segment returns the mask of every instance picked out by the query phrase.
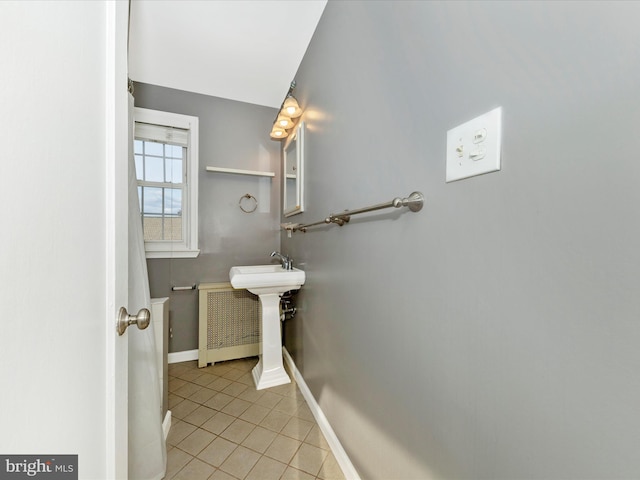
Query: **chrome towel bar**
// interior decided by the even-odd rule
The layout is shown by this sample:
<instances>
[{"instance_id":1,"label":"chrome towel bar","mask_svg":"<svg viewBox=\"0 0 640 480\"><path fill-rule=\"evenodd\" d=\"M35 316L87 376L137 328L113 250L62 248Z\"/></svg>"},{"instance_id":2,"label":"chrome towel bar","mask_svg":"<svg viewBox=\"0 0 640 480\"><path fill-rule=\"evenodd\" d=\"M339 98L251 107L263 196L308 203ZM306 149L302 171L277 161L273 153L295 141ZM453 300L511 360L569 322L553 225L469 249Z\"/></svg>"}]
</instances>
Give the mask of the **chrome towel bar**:
<instances>
[{"instance_id":1,"label":"chrome towel bar","mask_svg":"<svg viewBox=\"0 0 640 480\"><path fill-rule=\"evenodd\" d=\"M422 209L424 202L424 195L420 192L413 192L406 198L401 198L397 197L388 202L374 205L358 209L348 210L338 214L331 214L323 220L307 224L282 224L283 228L291 232L299 231L306 232L308 228L320 225L333 223L342 226L350 221L351 216L364 213L393 207L395 208L406 207L413 212L417 212Z\"/></svg>"},{"instance_id":2,"label":"chrome towel bar","mask_svg":"<svg viewBox=\"0 0 640 480\"><path fill-rule=\"evenodd\" d=\"M174 291L182 291L195 290L196 288L196 284L194 284L190 286L172 286L171 290Z\"/></svg>"}]
</instances>

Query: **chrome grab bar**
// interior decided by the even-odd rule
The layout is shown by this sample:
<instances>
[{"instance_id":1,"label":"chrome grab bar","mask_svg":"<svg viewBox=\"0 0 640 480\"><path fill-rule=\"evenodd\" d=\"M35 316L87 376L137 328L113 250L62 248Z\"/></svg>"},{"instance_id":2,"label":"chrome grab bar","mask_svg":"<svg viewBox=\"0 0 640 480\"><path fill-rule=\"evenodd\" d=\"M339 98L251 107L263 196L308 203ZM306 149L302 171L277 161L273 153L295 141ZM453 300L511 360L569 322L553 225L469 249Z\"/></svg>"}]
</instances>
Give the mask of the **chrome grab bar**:
<instances>
[{"instance_id":1,"label":"chrome grab bar","mask_svg":"<svg viewBox=\"0 0 640 480\"><path fill-rule=\"evenodd\" d=\"M338 214L331 214L323 220L307 224L283 224L282 227L287 230L293 232L298 231L306 232L308 228L320 225L334 223L341 226L349 222L351 216L368 212L394 207L394 208L407 207L413 212L417 212L421 210L424 204L424 195L420 192L413 192L406 198L401 198L397 197L388 202L353 210L347 210Z\"/></svg>"}]
</instances>

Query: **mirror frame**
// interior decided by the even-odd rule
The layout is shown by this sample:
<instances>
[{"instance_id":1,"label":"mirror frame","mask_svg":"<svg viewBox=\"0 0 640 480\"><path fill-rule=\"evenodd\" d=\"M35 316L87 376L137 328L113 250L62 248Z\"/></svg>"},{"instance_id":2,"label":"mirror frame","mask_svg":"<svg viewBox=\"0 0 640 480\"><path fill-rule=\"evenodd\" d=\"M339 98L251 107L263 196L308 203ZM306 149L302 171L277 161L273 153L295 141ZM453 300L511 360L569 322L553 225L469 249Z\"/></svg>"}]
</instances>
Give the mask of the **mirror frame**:
<instances>
[{"instance_id":1,"label":"mirror frame","mask_svg":"<svg viewBox=\"0 0 640 480\"><path fill-rule=\"evenodd\" d=\"M282 153L283 163L283 216L288 217L304 212L304 139L305 125L302 120L296 127L293 133L289 136L284 145ZM292 155L292 150L295 151L296 159L295 165L296 175L296 192L295 196L296 202L295 206L287 205L287 157Z\"/></svg>"}]
</instances>

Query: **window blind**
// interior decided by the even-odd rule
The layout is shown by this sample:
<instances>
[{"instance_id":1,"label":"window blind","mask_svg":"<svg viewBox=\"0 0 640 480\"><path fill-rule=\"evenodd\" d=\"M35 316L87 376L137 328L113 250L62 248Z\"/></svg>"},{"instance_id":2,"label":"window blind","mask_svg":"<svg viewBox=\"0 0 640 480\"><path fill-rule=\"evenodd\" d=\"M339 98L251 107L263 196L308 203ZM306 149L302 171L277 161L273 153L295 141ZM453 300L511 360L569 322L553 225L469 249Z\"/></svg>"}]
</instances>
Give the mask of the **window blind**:
<instances>
[{"instance_id":1,"label":"window blind","mask_svg":"<svg viewBox=\"0 0 640 480\"><path fill-rule=\"evenodd\" d=\"M189 130L173 127L150 124L139 122L135 122L135 135L136 139L160 142L188 147L189 138Z\"/></svg>"}]
</instances>

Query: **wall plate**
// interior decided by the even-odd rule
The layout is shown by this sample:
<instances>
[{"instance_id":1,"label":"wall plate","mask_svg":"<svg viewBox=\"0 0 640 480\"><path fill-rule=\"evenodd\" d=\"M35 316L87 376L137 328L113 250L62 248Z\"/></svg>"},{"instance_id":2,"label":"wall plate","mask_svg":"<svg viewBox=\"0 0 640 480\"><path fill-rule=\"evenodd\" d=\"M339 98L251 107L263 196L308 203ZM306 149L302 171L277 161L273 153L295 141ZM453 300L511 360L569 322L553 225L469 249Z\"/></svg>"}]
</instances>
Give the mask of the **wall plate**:
<instances>
[{"instance_id":1,"label":"wall plate","mask_svg":"<svg viewBox=\"0 0 640 480\"><path fill-rule=\"evenodd\" d=\"M452 129L447 132L446 169L446 183L482 174L500 170L501 166L501 130L502 108L499 107L489 112Z\"/></svg>"}]
</instances>

